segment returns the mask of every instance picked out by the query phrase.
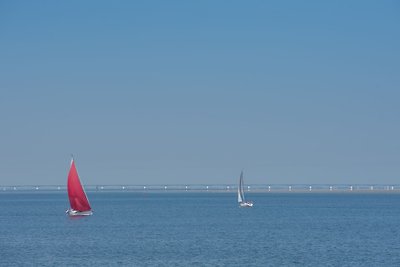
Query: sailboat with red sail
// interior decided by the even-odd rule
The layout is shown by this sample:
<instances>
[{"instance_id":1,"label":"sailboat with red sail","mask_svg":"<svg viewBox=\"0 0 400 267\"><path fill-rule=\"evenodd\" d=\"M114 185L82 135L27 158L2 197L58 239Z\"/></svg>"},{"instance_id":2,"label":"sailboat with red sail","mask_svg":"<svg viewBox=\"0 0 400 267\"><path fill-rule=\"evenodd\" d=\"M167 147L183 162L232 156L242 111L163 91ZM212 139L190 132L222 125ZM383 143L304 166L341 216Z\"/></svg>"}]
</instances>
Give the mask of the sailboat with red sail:
<instances>
[{"instance_id":1,"label":"sailboat with red sail","mask_svg":"<svg viewBox=\"0 0 400 267\"><path fill-rule=\"evenodd\" d=\"M69 172L68 177L67 188L70 205L70 209L65 212L70 216L79 216L92 215L92 210L86 194L82 185L80 181L78 173L75 164L74 159L72 158Z\"/></svg>"}]
</instances>

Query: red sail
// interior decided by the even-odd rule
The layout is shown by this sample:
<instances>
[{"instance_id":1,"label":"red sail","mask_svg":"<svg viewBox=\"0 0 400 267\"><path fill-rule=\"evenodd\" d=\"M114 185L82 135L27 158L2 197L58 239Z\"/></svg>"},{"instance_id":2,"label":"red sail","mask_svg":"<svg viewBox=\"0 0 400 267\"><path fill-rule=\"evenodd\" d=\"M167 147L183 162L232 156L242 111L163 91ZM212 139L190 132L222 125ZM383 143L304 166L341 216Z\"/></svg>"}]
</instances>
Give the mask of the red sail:
<instances>
[{"instance_id":1,"label":"red sail","mask_svg":"<svg viewBox=\"0 0 400 267\"><path fill-rule=\"evenodd\" d=\"M70 170L68 176L68 194L71 208L74 210L79 211L87 211L91 210L91 208L83 188L80 181L75 165L73 158L71 161L71 165Z\"/></svg>"}]
</instances>

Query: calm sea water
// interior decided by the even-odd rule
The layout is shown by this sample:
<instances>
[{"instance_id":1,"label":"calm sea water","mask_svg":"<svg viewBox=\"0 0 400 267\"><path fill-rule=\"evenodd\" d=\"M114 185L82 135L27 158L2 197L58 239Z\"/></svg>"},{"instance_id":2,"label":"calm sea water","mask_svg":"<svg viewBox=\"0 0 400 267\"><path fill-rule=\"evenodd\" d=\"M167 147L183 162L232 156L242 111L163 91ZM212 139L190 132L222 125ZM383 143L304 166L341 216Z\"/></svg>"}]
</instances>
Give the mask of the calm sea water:
<instances>
[{"instance_id":1,"label":"calm sea water","mask_svg":"<svg viewBox=\"0 0 400 267\"><path fill-rule=\"evenodd\" d=\"M238 208L235 193L139 193L87 192L94 210L94 216L79 218L69 218L63 213L68 206L66 194L36 192L0 193L0 266L108 266L112 265L135 266L400 266L400 194L387 194L283 193L247 194L255 203L252 209Z\"/></svg>"}]
</instances>

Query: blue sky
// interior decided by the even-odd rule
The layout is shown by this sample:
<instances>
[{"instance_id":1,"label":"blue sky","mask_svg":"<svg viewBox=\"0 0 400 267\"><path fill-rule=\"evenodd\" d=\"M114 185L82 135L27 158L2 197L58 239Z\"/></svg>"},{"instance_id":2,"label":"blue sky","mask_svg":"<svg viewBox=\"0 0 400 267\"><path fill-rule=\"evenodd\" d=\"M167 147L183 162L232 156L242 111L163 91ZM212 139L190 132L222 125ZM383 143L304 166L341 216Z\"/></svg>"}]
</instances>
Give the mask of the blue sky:
<instances>
[{"instance_id":1,"label":"blue sky","mask_svg":"<svg viewBox=\"0 0 400 267\"><path fill-rule=\"evenodd\" d=\"M0 5L0 185L42 184L65 184L71 152L75 155L79 173L86 184L118 184L235 183L241 170L245 170L246 183L400 183L400 74L400 4L396 1L197 1L65 1L2 1Z\"/></svg>"}]
</instances>

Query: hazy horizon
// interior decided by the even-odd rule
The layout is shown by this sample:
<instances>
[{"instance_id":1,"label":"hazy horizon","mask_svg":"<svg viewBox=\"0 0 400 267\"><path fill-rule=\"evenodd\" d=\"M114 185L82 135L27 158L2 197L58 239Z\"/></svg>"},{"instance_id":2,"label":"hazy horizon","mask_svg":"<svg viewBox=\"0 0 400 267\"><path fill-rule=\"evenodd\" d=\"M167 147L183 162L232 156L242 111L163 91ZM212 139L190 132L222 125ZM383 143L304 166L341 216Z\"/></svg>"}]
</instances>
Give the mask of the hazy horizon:
<instances>
[{"instance_id":1,"label":"hazy horizon","mask_svg":"<svg viewBox=\"0 0 400 267\"><path fill-rule=\"evenodd\" d=\"M243 168L247 184L398 184L400 180L400 104L400 5L397 1L281 2L206 1L198 2L171 1L131 2L84 1L54 2L9 1L0 3L0 138L0 185L47 184L66 184L71 152L75 158L78 171L85 184L235 184Z\"/></svg>"}]
</instances>

